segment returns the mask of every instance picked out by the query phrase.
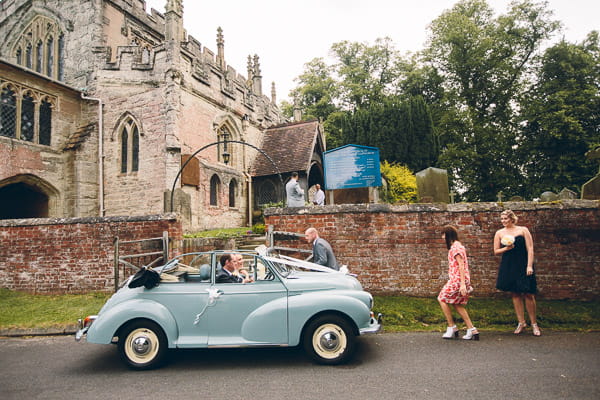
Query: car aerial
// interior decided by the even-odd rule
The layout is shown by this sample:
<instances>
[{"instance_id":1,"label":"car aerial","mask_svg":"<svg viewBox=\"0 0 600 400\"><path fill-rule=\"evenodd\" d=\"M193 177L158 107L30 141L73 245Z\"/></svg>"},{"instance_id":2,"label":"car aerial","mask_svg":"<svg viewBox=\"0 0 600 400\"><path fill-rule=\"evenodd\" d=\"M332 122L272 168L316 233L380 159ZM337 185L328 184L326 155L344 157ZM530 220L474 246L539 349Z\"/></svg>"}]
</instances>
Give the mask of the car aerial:
<instances>
[{"instance_id":1,"label":"car aerial","mask_svg":"<svg viewBox=\"0 0 600 400\"><path fill-rule=\"evenodd\" d=\"M128 278L104 305L98 313L79 321L79 329L75 337L77 341L85 338L87 342L103 344L116 343L121 358L129 367L140 370L154 368L162 364L169 349L188 348L303 346L309 356L319 364L339 364L348 361L355 351L357 336L381 330L381 314L375 316L372 310L373 298L346 268L337 271L305 261L282 255L270 255L264 248L259 251L224 250L183 254L156 268L142 268L134 275ZM248 276L247 283L217 283L222 255L236 255L240 268L235 268Z\"/></svg>"}]
</instances>

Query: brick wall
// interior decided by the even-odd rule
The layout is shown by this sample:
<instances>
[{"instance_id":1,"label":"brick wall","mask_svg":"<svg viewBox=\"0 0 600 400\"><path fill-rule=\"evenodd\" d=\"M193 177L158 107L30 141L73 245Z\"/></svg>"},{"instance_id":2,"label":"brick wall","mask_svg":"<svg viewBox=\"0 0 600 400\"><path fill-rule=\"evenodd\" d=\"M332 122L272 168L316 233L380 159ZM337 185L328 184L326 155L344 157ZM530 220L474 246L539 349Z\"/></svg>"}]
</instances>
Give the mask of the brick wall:
<instances>
[{"instance_id":1,"label":"brick wall","mask_svg":"<svg viewBox=\"0 0 600 400\"><path fill-rule=\"evenodd\" d=\"M166 231L170 238L174 238L172 252L177 252L182 234L181 224L174 214L132 217L5 220L0 222L0 287L9 289L34 293L82 293L92 291L112 291L114 287L114 239L118 236L120 240L134 240L159 237Z\"/></svg>"},{"instance_id":2,"label":"brick wall","mask_svg":"<svg viewBox=\"0 0 600 400\"><path fill-rule=\"evenodd\" d=\"M265 211L265 222L276 230L301 233L309 226L317 227L322 237L330 242L340 263L347 264L351 272L358 274L358 278L366 289L374 293L434 297L447 279L447 251L439 230L444 224L452 224L458 227L461 241L467 248L475 296L487 297L501 294L494 288L500 257L493 254L493 239L495 231L501 228L499 213L506 208L513 209L519 218L519 225L527 226L533 234L538 284L540 297L550 299L596 299L600 297L600 201L573 200L550 204L528 202L510 203L417 204L393 206L375 204L363 205L338 205L292 209L269 209ZM309 245L304 242L279 241L276 245L309 249Z\"/></svg>"}]
</instances>

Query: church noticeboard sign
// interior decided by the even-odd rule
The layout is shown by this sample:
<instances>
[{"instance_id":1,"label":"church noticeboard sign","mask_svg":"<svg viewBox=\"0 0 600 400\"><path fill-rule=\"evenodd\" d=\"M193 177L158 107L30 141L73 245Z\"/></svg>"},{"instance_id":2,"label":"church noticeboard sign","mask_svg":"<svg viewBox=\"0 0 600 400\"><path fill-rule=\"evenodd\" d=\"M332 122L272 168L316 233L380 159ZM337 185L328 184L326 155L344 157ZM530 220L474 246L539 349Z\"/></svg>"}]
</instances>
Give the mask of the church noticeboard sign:
<instances>
[{"instance_id":1,"label":"church noticeboard sign","mask_svg":"<svg viewBox=\"0 0 600 400\"><path fill-rule=\"evenodd\" d=\"M381 186L381 178L379 152L379 148L355 145L347 145L325 152L324 156L325 188L328 190L367 187L376 187Z\"/></svg>"}]
</instances>

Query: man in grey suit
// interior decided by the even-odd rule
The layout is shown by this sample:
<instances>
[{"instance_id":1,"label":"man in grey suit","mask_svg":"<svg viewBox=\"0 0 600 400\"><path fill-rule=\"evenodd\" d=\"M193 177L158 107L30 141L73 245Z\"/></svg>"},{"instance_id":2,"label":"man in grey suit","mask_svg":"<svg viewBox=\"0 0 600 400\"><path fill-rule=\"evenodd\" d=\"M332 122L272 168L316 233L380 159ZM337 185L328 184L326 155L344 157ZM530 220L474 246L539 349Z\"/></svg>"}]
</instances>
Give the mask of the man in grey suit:
<instances>
[{"instance_id":1,"label":"man in grey suit","mask_svg":"<svg viewBox=\"0 0 600 400\"><path fill-rule=\"evenodd\" d=\"M305 234L305 238L307 242L313 244L313 249L312 262L321 265L328 267L335 270L339 270L341 268L338 264L334 254L331 246L326 240L319 237L318 231L315 228L311 227L306 230Z\"/></svg>"},{"instance_id":2,"label":"man in grey suit","mask_svg":"<svg viewBox=\"0 0 600 400\"><path fill-rule=\"evenodd\" d=\"M298 172L293 172L291 178L286 185L287 203L287 207L305 207L304 190L300 186L298 182Z\"/></svg>"}]
</instances>

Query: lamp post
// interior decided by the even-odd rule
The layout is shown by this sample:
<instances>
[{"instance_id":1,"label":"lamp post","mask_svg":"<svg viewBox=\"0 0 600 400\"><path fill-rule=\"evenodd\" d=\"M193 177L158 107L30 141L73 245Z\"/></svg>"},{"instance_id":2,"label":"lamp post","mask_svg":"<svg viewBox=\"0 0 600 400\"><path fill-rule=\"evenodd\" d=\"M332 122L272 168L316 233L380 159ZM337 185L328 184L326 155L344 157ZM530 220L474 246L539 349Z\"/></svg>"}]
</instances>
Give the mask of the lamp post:
<instances>
[{"instance_id":1,"label":"lamp post","mask_svg":"<svg viewBox=\"0 0 600 400\"><path fill-rule=\"evenodd\" d=\"M230 154L228 151L227 146L229 135L228 133L224 133L223 136L223 149L222 158L224 162L227 165L229 163L230 159Z\"/></svg>"},{"instance_id":2,"label":"lamp post","mask_svg":"<svg viewBox=\"0 0 600 400\"><path fill-rule=\"evenodd\" d=\"M256 150L266 157L271 164L274 168L277 173L283 188L284 184L280 171L274 162L269 155L259 148L246 142L234 140L228 140L228 134L224 134L223 137L224 140L211 143L195 151L181 167L178 172L173 182L170 197L170 211L173 212L174 206L174 194L175 186L177 181L181 175L183 170L193 158L202 151L210 147L214 146L223 145L223 151L222 155L224 163L227 164L230 160L230 155L227 150L227 143L238 143L243 145L248 146Z\"/></svg>"}]
</instances>

